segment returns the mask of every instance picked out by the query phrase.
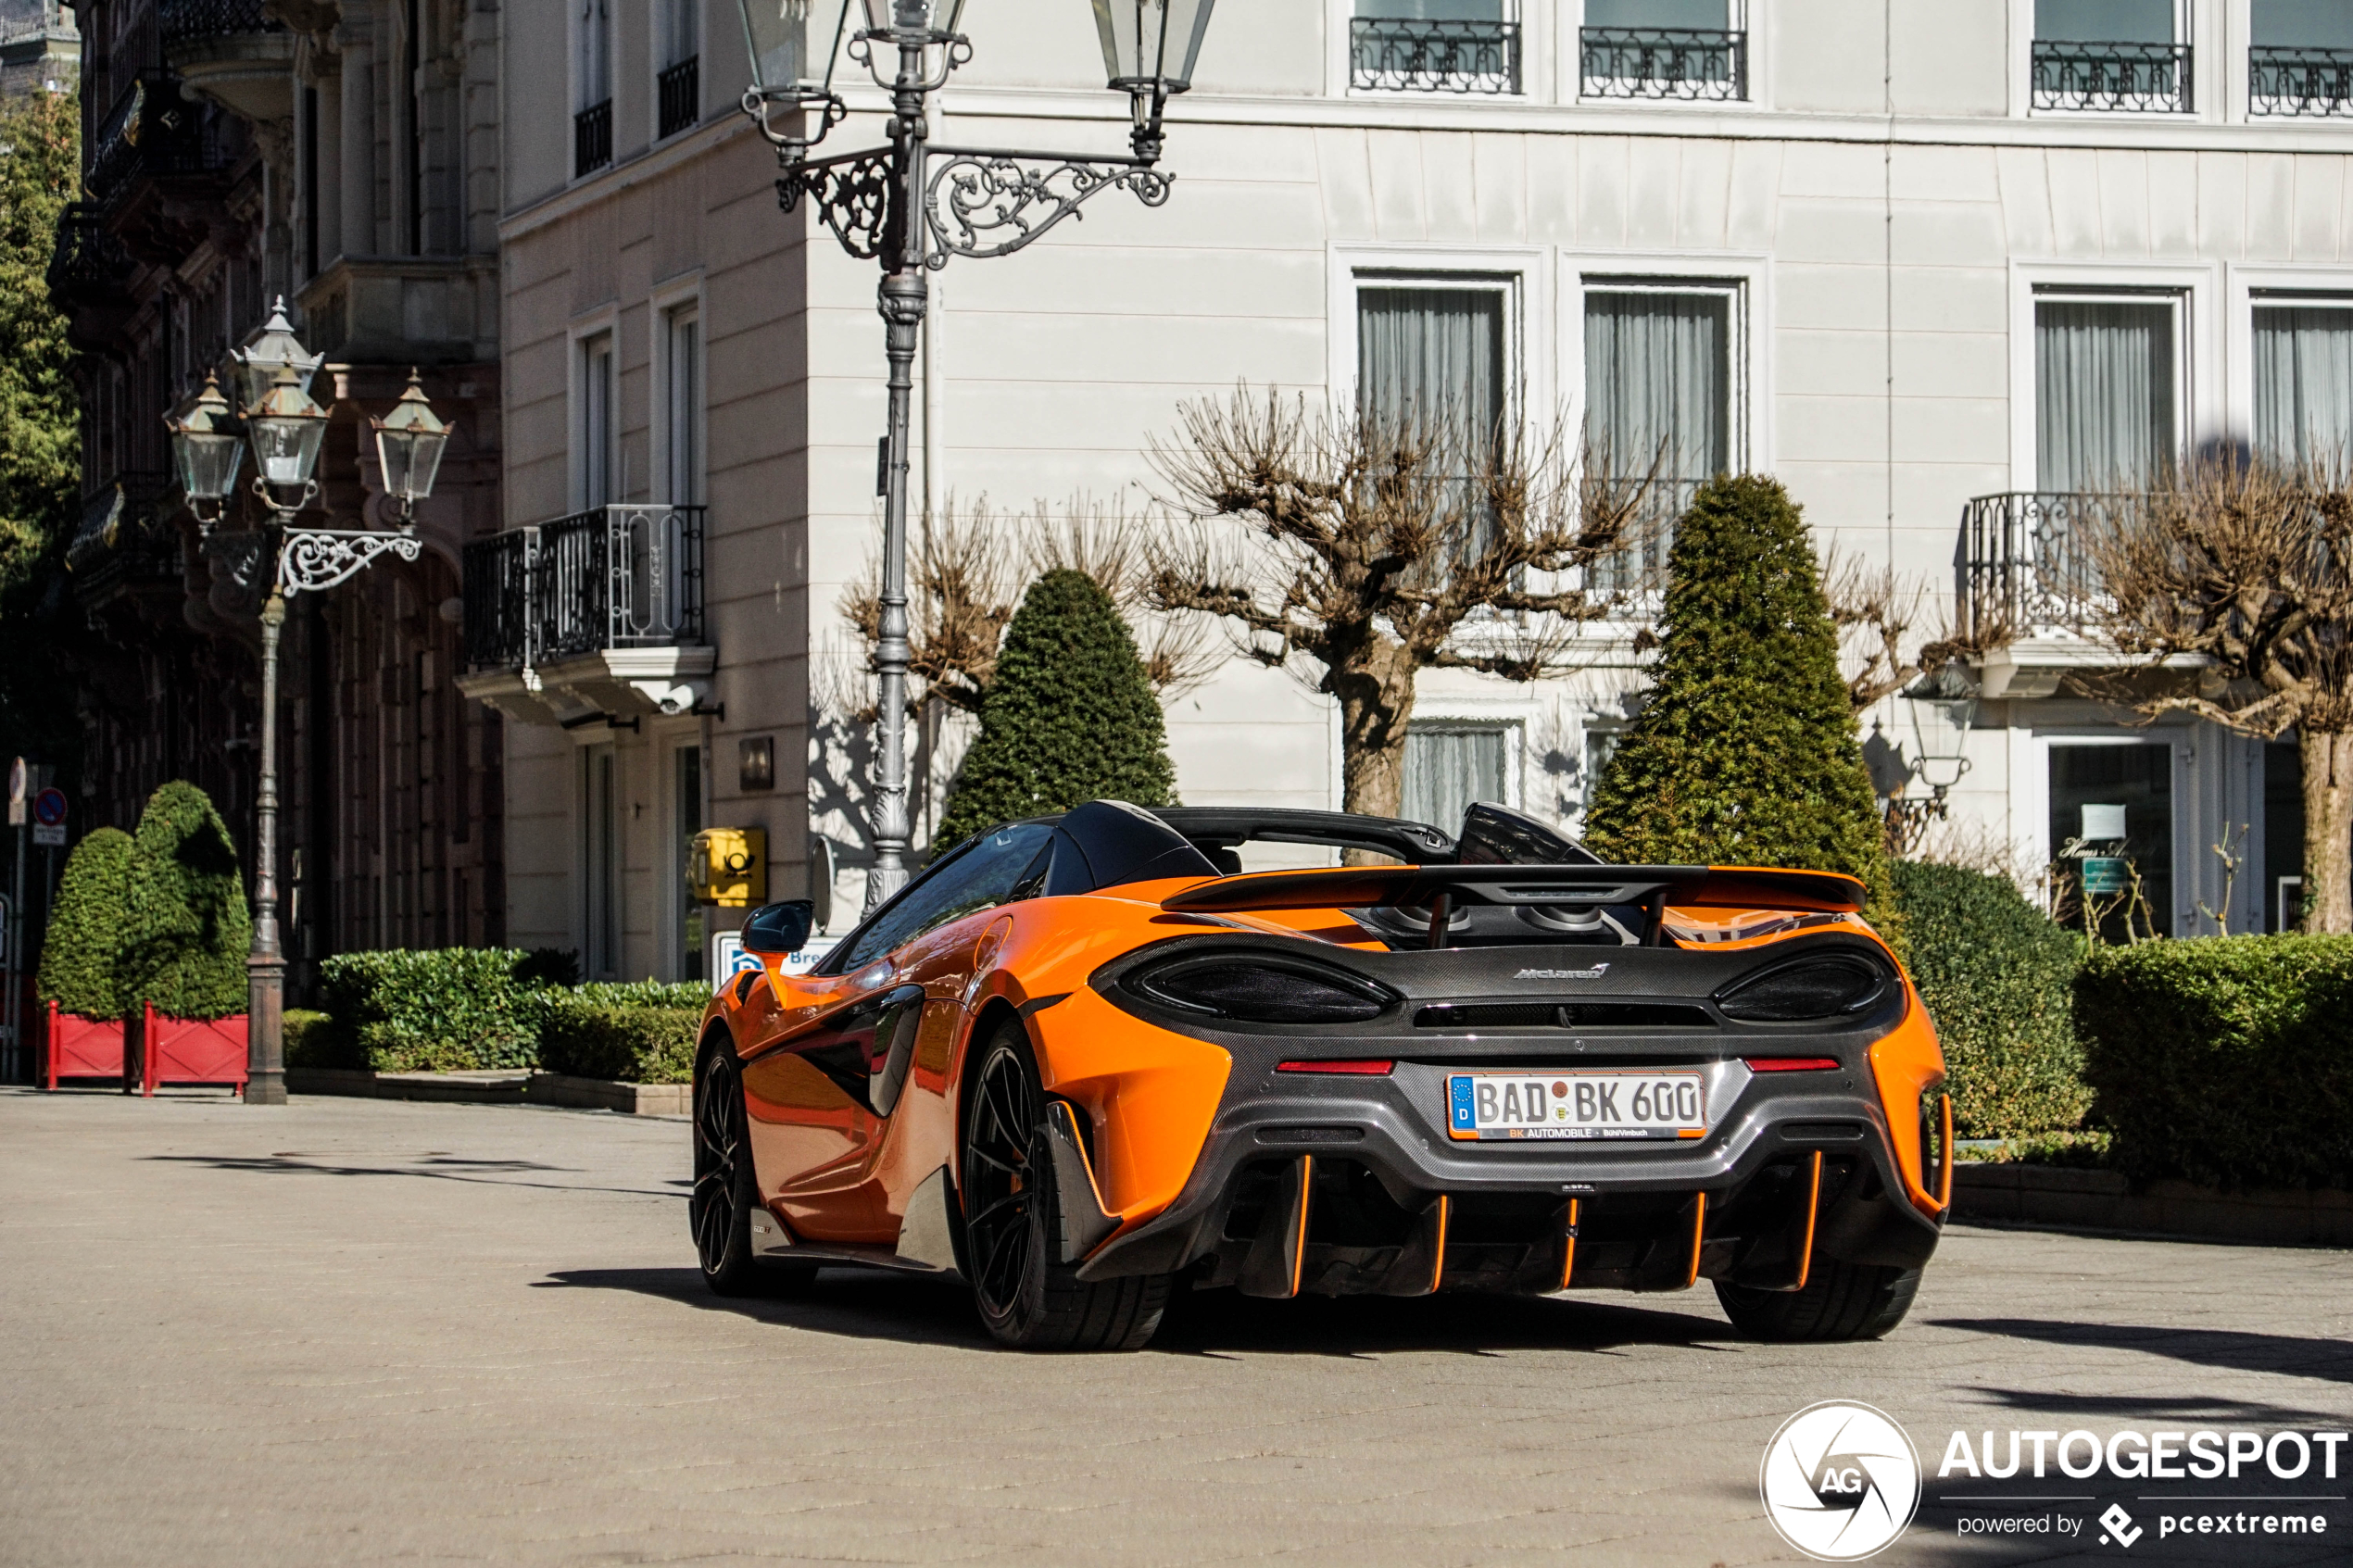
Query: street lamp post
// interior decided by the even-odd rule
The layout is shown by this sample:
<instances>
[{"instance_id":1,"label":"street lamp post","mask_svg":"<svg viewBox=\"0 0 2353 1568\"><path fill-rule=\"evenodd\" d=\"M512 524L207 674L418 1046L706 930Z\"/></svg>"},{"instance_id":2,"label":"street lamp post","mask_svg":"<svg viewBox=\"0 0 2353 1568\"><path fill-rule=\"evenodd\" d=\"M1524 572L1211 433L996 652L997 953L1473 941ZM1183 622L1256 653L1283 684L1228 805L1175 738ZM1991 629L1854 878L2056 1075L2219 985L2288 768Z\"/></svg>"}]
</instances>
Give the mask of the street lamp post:
<instances>
[{"instance_id":1,"label":"street lamp post","mask_svg":"<svg viewBox=\"0 0 2353 1568\"><path fill-rule=\"evenodd\" d=\"M371 420L385 491L400 519L396 531L300 529L292 521L319 495L314 472L330 415L308 395L308 385L324 356L304 358L281 306L267 324L233 358L248 398L242 416L243 442L215 378L211 376L183 419L168 419L179 477L201 526L209 532L232 491L244 447L250 445L257 470L251 487L278 539L271 588L261 610L262 649L253 926L248 956L248 1075L244 1098L248 1104L283 1103L283 1008L284 963L277 920L276 835L278 804L275 720L280 642L287 598L299 592L323 592L347 580L386 552L413 562L422 551L413 526L413 508L431 490L450 429L432 412L415 371L389 417Z\"/></svg>"},{"instance_id":2,"label":"street lamp post","mask_svg":"<svg viewBox=\"0 0 2353 1568\"><path fill-rule=\"evenodd\" d=\"M850 257L881 264L878 308L886 325L888 402L881 478L886 516L877 646L879 767L871 827L876 856L865 899L869 910L904 884L910 831L903 719L908 659L906 538L912 369L928 305L927 273L955 257L988 258L1019 251L1105 188L1126 188L1149 207L1166 202L1171 177L1157 170L1166 99L1188 89L1214 0L1091 0L1110 87L1130 95L1133 125L1128 157L928 144L926 102L971 56L971 44L957 29L965 0L860 0L865 26L849 32L851 0L843 0L821 79L810 79L809 0L739 0L754 78L741 106L778 151L780 206L789 214L806 198ZM809 153L848 112L831 76L846 31L849 56L892 94L888 146L812 159Z\"/></svg>"}]
</instances>

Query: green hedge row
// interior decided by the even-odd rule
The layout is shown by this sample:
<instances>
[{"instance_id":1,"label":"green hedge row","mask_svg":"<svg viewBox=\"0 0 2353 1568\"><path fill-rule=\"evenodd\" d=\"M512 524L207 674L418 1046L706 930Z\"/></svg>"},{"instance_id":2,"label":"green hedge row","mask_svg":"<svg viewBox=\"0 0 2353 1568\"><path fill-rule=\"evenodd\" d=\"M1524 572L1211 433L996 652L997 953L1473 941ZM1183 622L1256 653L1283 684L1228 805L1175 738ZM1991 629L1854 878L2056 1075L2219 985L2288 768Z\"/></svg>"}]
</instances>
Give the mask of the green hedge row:
<instances>
[{"instance_id":1,"label":"green hedge row","mask_svg":"<svg viewBox=\"0 0 2353 1568\"><path fill-rule=\"evenodd\" d=\"M2284 935L2161 941L2093 950L2075 981L2075 1018L2086 1049L2085 1075L2099 1096L2099 1120L2112 1131L2111 1162L2134 1177L2179 1176L2215 1185L2353 1186L2353 936Z\"/></svg>"},{"instance_id":2,"label":"green hedge row","mask_svg":"<svg viewBox=\"0 0 2353 1568\"><path fill-rule=\"evenodd\" d=\"M1947 1066L1957 1135L1969 1138L2007 1137L2075 1128L2093 1100L2072 1021L2070 990L2082 951L2082 939L2052 922L2005 877L1951 866L1898 861L1893 869L1895 901L1907 942L1909 968L1939 1035Z\"/></svg>"},{"instance_id":3,"label":"green hedge row","mask_svg":"<svg viewBox=\"0 0 2353 1568\"><path fill-rule=\"evenodd\" d=\"M348 953L327 959L320 968L323 1014L308 1014L298 1034L289 1013L286 1051L290 1066L372 1069L381 1072L436 1072L545 1067L547 1071L648 1083L688 1081L696 1027L711 993L699 984L601 983L566 988L546 985L543 956L516 949L450 949Z\"/></svg>"}]
</instances>

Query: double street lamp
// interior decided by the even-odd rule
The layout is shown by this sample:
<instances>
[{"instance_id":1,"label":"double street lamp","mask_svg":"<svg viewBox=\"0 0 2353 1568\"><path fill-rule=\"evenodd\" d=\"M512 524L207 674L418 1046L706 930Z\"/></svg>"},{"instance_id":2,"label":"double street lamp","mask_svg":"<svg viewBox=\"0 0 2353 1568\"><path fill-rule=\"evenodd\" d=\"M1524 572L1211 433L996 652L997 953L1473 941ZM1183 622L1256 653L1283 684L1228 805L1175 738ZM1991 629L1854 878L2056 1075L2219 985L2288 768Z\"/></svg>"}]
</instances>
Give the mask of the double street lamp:
<instances>
[{"instance_id":1,"label":"double street lamp","mask_svg":"<svg viewBox=\"0 0 2353 1568\"><path fill-rule=\"evenodd\" d=\"M275 722L279 646L288 596L333 588L387 552L412 562L422 551L414 531L414 504L429 495L451 430L432 410L416 370L388 417L371 420L385 493L398 518L395 530L300 529L293 521L320 493L315 472L330 415L308 394L324 356L305 356L279 302L269 320L232 356L233 383L243 395L242 413L233 413L214 374L181 418L167 418L178 476L200 526L208 533L220 519L248 446L257 470L250 489L263 510L261 551L274 561L271 587L261 610L262 680L252 937L247 961L249 982L247 1104L283 1102L283 1003L284 965L277 922L276 851L277 786Z\"/></svg>"},{"instance_id":2,"label":"double street lamp","mask_svg":"<svg viewBox=\"0 0 2353 1568\"><path fill-rule=\"evenodd\" d=\"M1129 94L1133 123L1127 157L928 144L925 106L973 51L959 27L965 0L856 0L863 25L851 31L852 0L843 0L817 77L809 43L812 0L739 0L754 80L741 105L778 152L780 206L789 214L806 198L850 257L881 264L878 307L886 324L888 406L882 473L885 524L877 668L880 758L871 827L876 859L866 894L869 910L905 883L909 828L903 715L909 655L906 574L909 445L913 365L928 305L927 274L955 257L988 258L1019 251L1106 188L1126 188L1149 207L1166 202L1171 177L1157 170L1166 99L1189 89L1214 0L1090 0L1111 89ZM835 61L844 51L891 94L889 145L818 158L809 156L849 110L832 84Z\"/></svg>"}]
</instances>

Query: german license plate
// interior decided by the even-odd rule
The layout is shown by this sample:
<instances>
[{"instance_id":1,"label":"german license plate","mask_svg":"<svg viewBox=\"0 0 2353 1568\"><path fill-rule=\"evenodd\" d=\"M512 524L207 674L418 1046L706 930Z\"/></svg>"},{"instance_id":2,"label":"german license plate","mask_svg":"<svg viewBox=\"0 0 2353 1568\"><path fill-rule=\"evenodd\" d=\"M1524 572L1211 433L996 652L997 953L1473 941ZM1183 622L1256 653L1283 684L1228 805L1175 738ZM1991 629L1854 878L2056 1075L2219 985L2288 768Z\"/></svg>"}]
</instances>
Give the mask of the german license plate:
<instances>
[{"instance_id":1,"label":"german license plate","mask_svg":"<svg viewBox=\"0 0 2353 1568\"><path fill-rule=\"evenodd\" d=\"M1703 1137L1707 1128L1703 1074L1680 1070L1544 1073L1481 1073L1449 1075L1447 1120L1450 1137L1458 1140L1551 1139L1565 1140L1675 1140Z\"/></svg>"}]
</instances>

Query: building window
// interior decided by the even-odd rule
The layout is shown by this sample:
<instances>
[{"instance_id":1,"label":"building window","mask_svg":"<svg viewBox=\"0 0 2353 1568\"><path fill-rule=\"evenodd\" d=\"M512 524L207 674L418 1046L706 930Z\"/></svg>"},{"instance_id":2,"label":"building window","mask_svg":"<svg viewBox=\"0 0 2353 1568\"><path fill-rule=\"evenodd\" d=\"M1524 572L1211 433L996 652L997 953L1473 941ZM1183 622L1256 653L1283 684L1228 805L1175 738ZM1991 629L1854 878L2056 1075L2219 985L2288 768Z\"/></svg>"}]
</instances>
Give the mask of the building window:
<instances>
[{"instance_id":1,"label":"building window","mask_svg":"<svg viewBox=\"0 0 2353 1568\"><path fill-rule=\"evenodd\" d=\"M573 0L575 27L574 176L581 177L610 164L612 157L610 0Z\"/></svg>"},{"instance_id":2,"label":"building window","mask_svg":"<svg viewBox=\"0 0 2353 1568\"><path fill-rule=\"evenodd\" d=\"M2178 370L2175 348L2178 300L2044 298L2035 305L2036 369L2037 489L2045 493L2080 493L2138 488L2156 481L2171 463L2177 449Z\"/></svg>"},{"instance_id":3,"label":"building window","mask_svg":"<svg viewBox=\"0 0 2353 1568\"><path fill-rule=\"evenodd\" d=\"M703 828L702 752L699 744L682 745L673 752L673 820L676 859L671 882L680 912L673 945L681 981L698 981L706 978L705 959L706 921L704 907L688 896L686 881L691 859L691 841Z\"/></svg>"},{"instance_id":4,"label":"building window","mask_svg":"<svg viewBox=\"0 0 2353 1568\"><path fill-rule=\"evenodd\" d=\"M1735 467L1735 290L1726 287L1702 289L1588 282L1584 294L1584 377L1586 458L1617 483L1629 486L1652 481L1641 535L1602 575L1604 586L1629 587L1652 581L1663 567L1674 521L1684 512L1699 484Z\"/></svg>"},{"instance_id":5,"label":"building window","mask_svg":"<svg viewBox=\"0 0 2353 1568\"><path fill-rule=\"evenodd\" d=\"M2062 874L2061 914L2081 930L2095 923L2106 941L2172 935L2173 840L2172 746L2164 743L2054 745L2048 748L2049 843Z\"/></svg>"},{"instance_id":6,"label":"building window","mask_svg":"<svg viewBox=\"0 0 2353 1568\"><path fill-rule=\"evenodd\" d=\"M666 372L664 393L664 415L667 497L673 504L699 505L703 498L703 361L698 308L684 306L664 316Z\"/></svg>"},{"instance_id":7,"label":"building window","mask_svg":"<svg viewBox=\"0 0 2353 1568\"><path fill-rule=\"evenodd\" d=\"M657 57L662 64L657 80L658 137L667 137L696 125L699 119L699 56L701 0L658 0L656 14L661 35L657 41Z\"/></svg>"},{"instance_id":8,"label":"building window","mask_svg":"<svg viewBox=\"0 0 2353 1568\"><path fill-rule=\"evenodd\" d=\"M2035 0L2035 31L2032 49L2032 103L2039 109L2128 110L2187 113L2193 109L2192 47L2179 39L2180 0Z\"/></svg>"},{"instance_id":9,"label":"building window","mask_svg":"<svg viewBox=\"0 0 2353 1568\"><path fill-rule=\"evenodd\" d=\"M1426 822L1451 834L1459 831L1467 807L1478 800L1504 805L1516 804L1510 784L1513 729L1509 724L1442 721L1415 721L1408 730L1403 769L1401 814L1407 819Z\"/></svg>"},{"instance_id":10,"label":"building window","mask_svg":"<svg viewBox=\"0 0 2353 1568\"><path fill-rule=\"evenodd\" d=\"M1360 282L1358 292L1358 395L1376 430L1430 433L1444 442L1443 474L1467 483L1487 468L1510 413L1509 367L1511 363L1508 282L1495 279ZM1475 556L1484 546L1483 531L1476 521L1465 550ZM1478 519L1484 508L1466 505Z\"/></svg>"},{"instance_id":11,"label":"building window","mask_svg":"<svg viewBox=\"0 0 2353 1568\"><path fill-rule=\"evenodd\" d=\"M2249 61L2249 112L2254 115L2338 115L2353 113L2353 6L2341 0L2252 0Z\"/></svg>"},{"instance_id":12,"label":"building window","mask_svg":"<svg viewBox=\"0 0 2353 1568\"><path fill-rule=\"evenodd\" d=\"M2337 463L2353 454L2353 300L2256 305L2253 315L2254 417L2256 447L2274 461L2298 466Z\"/></svg>"},{"instance_id":13,"label":"building window","mask_svg":"<svg viewBox=\"0 0 2353 1568\"><path fill-rule=\"evenodd\" d=\"M1512 95L1522 92L1521 33L1515 0L1357 0L1351 26L1351 87L1361 90L1475 93Z\"/></svg>"},{"instance_id":14,"label":"building window","mask_svg":"<svg viewBox=\"0 0 2353 1568\"><path fill-rule=\"evenodd\" d=\"M616 978L621 967L622 834L617 758L614 746L603 744L582 751L585 870L585 918L584 968L590 978Z\"/></svg>"},{"instance_id":15,"label":"building window","mask_svg":"<svg viewBox=\"0 0 2353 1568\"><path fill-rule=\"evenodd\" d=\"M1587 97L1700 100L1740 100L1748 97L1746 37L1739 0L1586 0L1580 40L1580 92Z\"/></svg>"},{"instance_id":16,"label":"building window","mask_svg":"<svg viewBox=\"0 0 2353 1568\"><path fill-rule=\"evenodd\" d=\"M581 508L599 508L621 498L615 492L615 372L612 334L604 332L583 340L580 347L579 400L575 433Z\"/></svg>"}]
</instances>

